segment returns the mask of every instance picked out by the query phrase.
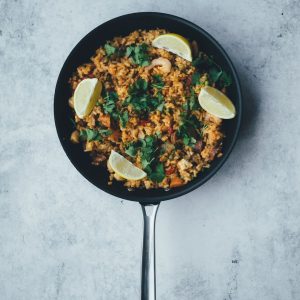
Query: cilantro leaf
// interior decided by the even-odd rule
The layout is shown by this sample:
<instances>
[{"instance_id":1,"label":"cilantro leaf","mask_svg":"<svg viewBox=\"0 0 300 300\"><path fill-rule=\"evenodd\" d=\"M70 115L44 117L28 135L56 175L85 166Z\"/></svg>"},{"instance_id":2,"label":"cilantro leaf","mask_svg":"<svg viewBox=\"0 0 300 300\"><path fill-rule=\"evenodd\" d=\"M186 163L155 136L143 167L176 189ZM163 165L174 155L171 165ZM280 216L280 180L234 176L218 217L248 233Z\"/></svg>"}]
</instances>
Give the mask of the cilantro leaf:
<instances>
[{"instance_id":1,"label":"cilantro leaf","mask_svg":"<svg viewBox=\"0 0 300 300\"><path fill-rule=\"evenodd\" d=\"M155 182L160 182L165 178L165 174L164 167L162 163L158 163L158 165L157 163L154 169L149 176L150 179Z\"/></svg>"},{"instance_id":2,"label":"cilantro leaf","mask_svg":"<svg viewBox=\"0 0 300 300\"><path fill-rule=\"evenodd\" d=\"M129 119L129 116L128 111L124 111L124 112L119 114L119 118L120 124L122 128L125 128L127 123Z\"/></svg>"},{"instance_id":3,"label":"cilantro leaf","mask_svg":"<svg viewBox=\"0 0 300 300\"><path fill-rule=\"evenodd\" d=\"M112 130L108 129L99 129L98 131L101 136L108 136L112 134L114 132Z\"/></svg>"},{"instance_id":4,"label":"cilantro leaf","mask_svg":"<svg viewBox=\"0 0 300 300\"><path fill-rule=\"evenodd\" d=\"M201 52L197 58L193 60L192 65L202 72L204 72L208 73L210 82L217 85L220 88L226 87L231 85L232 83L232 79L230 75L219 65L215 62L212 56L209 56Z\"/></svg>"},{"instance_id":5,"label":"cilantro leaf","mask_svg":"<svg viewBox=\"0 0 300 300\"><path fill-rule=\"evenodd\" d=\"M192 85L196 85L199 84L200 77L200 73L199 72L195 72L192 76Z\"/></svg>"},{"instance_id":6,"label":"cilantro leaf","mask_svg":"<svg viewBox=\"0 0 300 300\"><path fill-rule=\"evenodd\" d=\"M139 143L137 142L133 142L131 143L130 143L125 151L125 153L131 157L135 157L139 149Z\"/></svg>"},{"instance_id":7,"label":"cilantro leaf","mask_svg":"<svg viewBox=\"0 0 300 300\"><path fill-rule=\"evenodd\" d=\"M151 86L158 89L162 89L164 87L164 83L162 79L162 76L160 75L153 75L153 78Z\"/></svg>"},{"instance_id":8,"label":"cilantro leaf","mask_svg":"<svg viewBox=\"0 0 300 300\"><path fill-rule=\"evenodd\" d=\"M148 113L153 110L157 109L161 111L163 108L163 96L161 93L157 93L157 95L153 96L149 94L148 86L148 82L141 78L139 78L129 89L129 95L125 100L122 106L131 105L134 110L139 113Z\"/></svg>"},{"instance_id":9,"label":"cilantro leaf","mask_svg":"<svg viewBox=\"0 0 300 300\"><path fill-rule=\"evenodd\" d=\"M118 99L118 96L116 92L106 92L106 96L104 98L105 102L102 105L102 107L105 113L108 114L115 120L118 118L118 115L116 103Z\"/></svg>"},{"instance_id":10,"label":"cilantro leaf","mask_svg":"<svg viewBox=\"0 0 300 300\"><path fill-rule=\"evenodd\" d=\"M141 164L143 169L147 174L150 179L156 182L161 182L165 178L165 174L163 164L159 162L159 156L160 150L159 152L158 136L146 136L145 138L135 142L130 143L127 147L125 151L126 154L134 158L140 150L141 158Z\"/></svg>"},{"instance_id":11,"label":"cilantro leaf","mask_svg":"<svg viewBox=\"0 0 300 300\"><path fill-rule=\"evenodd\" d=\"M135 64L142 66L146 66L150 65L150 59L149 55L147 51L148 50L148 46L146 44L142 44L140 45L131 45L127 47L125 55L128 57L131 57L132 62Z\"/></svg>"},{"instance_id":12,"label":"cilantro leaf","mask_svg":"<svg viewBox=\"0 0 300 300\"><path fill-rule=\"evenodd\" d=\"M198 120L196 116L188 114L189 113L185 113L181 115L181 123L177 131L177 136L183 140L184 145L193 146L194 146L197 140L195 139L199 139L198 140L202 137L202 128L203 124Z\"/></svg>"},{"instance_id":13,"label":"cilantro leaf","mask_svg":"<svg viewBox=\"0 0 300 300\"><path fill-rule=\"evenodd\" d=\"M191 90L191 94L189 100L189 106L190 110L196 110L200 108L200 105L197 97L193 88Z\"/></svg>"},{"instance_id":14,"label":"cilantro leaf","mask_svg":"<svg viewBox=\"0 0 300 300\"><path fill-rule=\"evenodd\" d=\"M214 67L210 69L209 72L209 76L212 82L215 83L219 80L223 72L222 70L219 70L215 67Z\"/></svg>"},{"instance_id":15,"label":"cilantro leaf","mask_svg":"<svg viewBox=\"0 0 300 300\"><path fill-rule=\"evenodd\" d=\"M224 87L230 86L232 83L232 79L231 77L227 72L223 71L222 75L220 77L221 82L222 82Z\"/></svg>"},{"instance_id":16,"label":"cilantro leaf","mask_svg":"<svg viewBox=\"0 0 300 300\"><path fill-rule=\"evenodd\" d=\"M113 133L112 130L106 129L102 129L96 130L87 128L80 131L80 139L84 141L101 141L102 139L102 137L111 135Z\"/></svg>"},{"instance_id":17,"label":"cilantro leaf","mask_svg":"<svg viewBox=\"0 0 300 300\"><path fill-rule=\"evenodd\" d=\"M108 43L107 42L104 46L105 51L108 56L110 56L116 52L116 48L111 45Z\"/></svg>"},{"instance_id":18,"label":"cilantro leaf","mask_svg":"<svg viewBox=\"0 0 300 300\"><path fill-rule=\"evenodd\" d=\"M98 136L98 132L94 130L87 128L88 129L81 130L80 133L80 139L85 141L89 141L96 140Z\"/></svg>"}]
</instances>

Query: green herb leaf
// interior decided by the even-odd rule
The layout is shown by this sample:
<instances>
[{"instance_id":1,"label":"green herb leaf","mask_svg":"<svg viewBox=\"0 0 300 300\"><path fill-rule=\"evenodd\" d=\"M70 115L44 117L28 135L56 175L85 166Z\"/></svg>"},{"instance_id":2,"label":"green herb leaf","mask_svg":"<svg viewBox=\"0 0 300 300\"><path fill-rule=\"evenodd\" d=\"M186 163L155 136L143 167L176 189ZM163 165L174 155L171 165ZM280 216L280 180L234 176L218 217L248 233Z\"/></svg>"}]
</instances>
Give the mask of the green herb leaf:
<instances>
[{"instance_id":1,"label":"green herb leaf","mask_svg":"<svg viewBox=\"0 0 300 300\"><path fill-rule=\"evenodd\" d=\"M199 72L195 72L192 76L192 85L195 85L199 84L200 78L200 73Z\"/></svg>"},{"instance_id":2,"label":"green herb leaf","mask_svg":"<svg viewBox=\"0 0 300 300\"><path fill-rule=\"evenodd\" d=\"M193 88L191 88L191 94L189 100L189 106L190 110L196 110L200 108L200 105L197 97Z\"/></svg>"},{"instance_id":3,"label":"green herb leaf","mask_svg":"<svg viewBox=\"0 0 300 300\"><path fill-rule=\"evenodd\" d=\"M189 137L189 136L185 134L183 138L183 143L188 146L192 146L191 147L195 145L196 143L196 139L193 137Z\"/></svg>"},{"instance_id":4,"label":"green herb leaf","mask_svg":"<svg viewBox=\"0 0 300 300\"><path fill-rule=\"evenodd\" d=\"M121 127L124 128L125 128L128 121L129 120L129 116L128 111L124 111L124 112L119 114L119 118Z\"/></svg>"},{"instance_id":5,"label":"green herb leaf","mask_svg":"<svg viewBox=\"0 0 300 300\"><path fill-rule=\"evenodd\" d=\"M201 52L197 58L192 62L193 66L194 66L202 72L207 72L209 75L209 79L211 83L217 84L219 88L227 87L228 86L232 84L232 80L230 75L222 69L222 67L215 62L212 56L209 56Z\"/></svg>"},{"instance_id":6,"label":"green herb leaf","mask_svg":"<svg viewBox=\"0 0 300 300\"><path fill-rule=\"evenodd\" d=\"M116 48L111 45L107 43L104 45L104 47L105 51L108 56L110 56L116 52Z\"/></svg>"},{"instance_id":7,"label":"green herb leaf","mask_svg":"<svg viewBox=\"0 0 300 300\"><path fill-rule=\"evenodd\" d=\"M116 92L106 92L106 96L104 98L105 102L102 105L102 107L105 113L110 115L114 120L116 120L118 119L118 115L116 103L118 99L118 96Z\"/></svg>"},{"instance_id":8,"label":"green herb leaf","mask_svg":"<svg viewBox=\"0 0 300 300\"><path fill-rule=\"evenodd\" d=\"M213 83L216 83L220 78L223 72L222 70L218 70L218 69L214 67L210 69L209 72L209 77Z\"/></svg>"},{"instance_id":9,"label":"green herb leaf","mask_svg":"<svg viewBox=\"0 0 300 300\"><path fill-rule=\"evenodd\" d=\"M125 151L126 154L134 158L140 150L141 158L141 164L143 169L147 174L150 179L156 182L161 182L165 177L164 169L163 164L159 162L159 153L158 136L147 136L139 141L130 143L127 147Z\"/></svg>"},{"instance_id":10,"label":"green herb leaf","mask_svg":"<svg viewBox=\"0 0 300 300\"><path fill-rule=\"evenodd\" d=\"M102 139L103 137L111 135L113 133L112 130L108 129L101 129L97 130L86 128L88 129L81 130L80 133L80 139L84 141L102 141Z\"/></svg>"},{"instance_id":11,"label":"green herb leaf","mask_svg":"<svg viewBox=\"0 0 300 300\"><path fill-rule=\"evenodd\" d=\"M156 109L162 110L163 108L163 96L161 93L157 93L156 96L152 96L149 94L148 87L148 82L141 78L139 78L129 89L129 96L127 97L123 103L123 106L130 105L131 105L133 109L137 112L142 113L148 113Z\"/></svg>"},{"instance_id":12,"label":"green herb leaf","mask_svg":"<svg viewBox=\"0 0 300 300\"><path fill-rule=\"evenodd\" d=\"M153 75L153 78L151 86L158 89L162 89L164 87L164 83L161 75Z\"/></svg>"},{"instance_id":13,"label":"green herb leaf","mask_svg":"<svg viewBox=\"0 0 300 300\"><path fill-rule=\"evenodd\" d=\"M99 136L98 133L98 131L87 128L88 129L81 130L80 132L80 136L79 136L81 140L86 141L98 140Z\"/></svg>"},{"instance_id":14,"label":"green herb leaf","mask_svg":"<svg viewBox=\"0 0 300 300\"><path fill-rule=\"evenodd\" d=\"M146 66L150 65L150 59L149 55L147 51L148 50L148 46L146 44L142 44L140 45L132 45L127 47L125 55L128 57L131 57L132 62L135 64L142 66Z\"/></svg>"},{"instance_id":15,"label":"green herb leaf","mask_svg":"<svg viewBox=\"0 0 300 300\"><path fill-rule=\"evenodd\" d=\"M223 70L222 76L221 74L220 79L224 87L230 86L232 83L232 79L230 75L224 71Z\"/></svg>"},{"instance_id":16,"label":"green herb leaf","mask_svg":"<svg viewBox=\"0 0 300 300\"><path fill-rule=\"evenodd\" d=\"M131 157L135 157L139 149L139 143L137 142L133 142L128 145L126 151L125 149L125 153Z\"/></svg>"},{"instance_id":17,"label":"green herb leaf","mask_svg":"<svg viewBox=\"0 0 300 300\"><path fill-rule=\"evenodd\" d=\"M199 121L195 115L191 115L186 112L186 113L182 114L181 117L181 123L179 127L177 132L177 136L182 139L182 140L185 145L192 146L196 143L196 140L202 138L202 128L203 124Z\"/></svg>"},{"instance_id":18,"label":"green herb leaf","mask_svg":"<svg viewBox=\"0 0 300 300\"><path fill-rule=\"evenodd\" d=\"M158 165L157 163L154 169L149 176L150 179L155 182L160 182L165 178L165 174L164 167L162 163L158 163Z\"/></svg>"},{"instance_id":19,"label":"green herb leaf","mask_svg":"<svg viewBox=\"0 0 300 300\"><path fill-rule=\"evenodd\" d=\"M108 129L99 129L98 131L101 136L108 136L112 134L114 132L112 130Z\"/></svg>"}]
</instances>

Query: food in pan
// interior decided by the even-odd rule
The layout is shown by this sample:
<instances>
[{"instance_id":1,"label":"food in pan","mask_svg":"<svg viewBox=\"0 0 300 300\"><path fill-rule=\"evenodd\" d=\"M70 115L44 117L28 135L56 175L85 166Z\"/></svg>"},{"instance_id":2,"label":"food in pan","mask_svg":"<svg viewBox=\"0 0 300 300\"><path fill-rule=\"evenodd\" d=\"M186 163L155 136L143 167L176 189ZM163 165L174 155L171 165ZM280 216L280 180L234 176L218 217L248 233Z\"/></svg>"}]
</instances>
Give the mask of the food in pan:
<instances>
[{"instance_id":1,"label":"food in pan","mask_svg":"<svg viewBox=\"0 0 300 300\"><path fill-rule=\"evenodd\" d=\"M108 185L115 180L120 181L129 189L144 188L148 189L157 188L168 189L183 186L197 176L201 176L201 171L210 167L211 162L222 155L222 144L225 137L222 131L222 123L236 115L234 105L226 95L226 89L231 83L231 78L211 57L200 51L201 47L194 41L190 42L180 35L169 33L161 29L155 30L137 30L124 37L116 37L97 50L90 62L80 66L70 79L72 94L69 104L73 110L73 119L74 129L70 138L73 143L81 144L85 152L89 153L93 166L105 166L110 174Z\"/></svg>"}]
</instances>

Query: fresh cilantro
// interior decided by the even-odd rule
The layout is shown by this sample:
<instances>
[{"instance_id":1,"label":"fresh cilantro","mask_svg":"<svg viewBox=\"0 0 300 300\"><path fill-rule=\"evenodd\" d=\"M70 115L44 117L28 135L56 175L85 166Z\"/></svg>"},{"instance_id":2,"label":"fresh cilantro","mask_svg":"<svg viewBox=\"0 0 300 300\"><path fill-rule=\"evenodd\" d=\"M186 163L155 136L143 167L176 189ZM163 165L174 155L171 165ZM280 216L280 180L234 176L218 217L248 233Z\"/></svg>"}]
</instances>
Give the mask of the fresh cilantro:
<instances>
[{"instance_id":1,"label":"fresh cilantro","mask_svg":"<svg viewBox=\"0 0 300 300\"><path fill-rule=\"evenodd\" d=\"M191 147L195 145L196 143L196 139L193 137L189 137L188 135L184 135L183 138L183 143L188 146L192 146Z\"/></svg>"},{"instance_id":2,"label":"fresh cilantro","mask_svg":"<svg viewBox=\"0 0 300 300\"><path fill-rule=\"evenodd\" d=\"M133 106L132 107L136 112L145 114L156 109L162 111L164 104L163 100L163 96L161 93L157 93L156 96L152 95L149 94L148 86L148 82L141 78L139 78L129 89L129 95L125 100L123 103L124 106L129 105Z\"/></svg>"},{"instance_id":3,"label":"fresh cilantro","mask_svg":"<svg viewBox=\"0 0 300 300\"><path fill-rule=\"evenodd\" d=\"M126 148L125 153L132 157L136 156L138 152L140 152L141 160L141 164L143 169L147 174L150 179L156 182L160 182L164 179L165 175L163 164L159 162L159 151L158 136L146 136L145 138L135 142L130 143Z\"/></svg>"},{"instance_id":4,"label":"fresh cilantro","mask_svg":"<svg viewBox=\"0 0 300 300\"><path fill-rule=\"evenodd\" d=\"M181 120L180 125L177 132L177 136L182 139L184 145L193 146L195 145L197 140L195 139L200 139L202 136L202 128L203 124L198 120L196 116L188 114L188 112L181 114Z\"/></svg>"},{"instance_id":5,"label":"fresh cilantro","mask_svg":"<svg viewBox=\"0 0 300 300\"><path fill-rule=\"evenodd\" d=\"M147 51L148 50L148 46L146 44L143 44L139 45L131 45L126 48L125 56L130 57L133 63L142 66L146 66L150 65L150 59L149 55Z\"/></svg>"},{"instance_id":6,"label":"fresh cilantro","mask_svg":"<svg viewBox=\"0 0 300 300\"><path fill-rule=\"evenodd\" d=\"M104 46L105 51L107 55L107 56L111 56L112 55L116 52L116 48L111 45L108 43L107 42Z\"/></svg>"},{"instance_id":7,"label":"fresh cilantro","mask_svg":"<svg viewBox=\"0 0 300 300\"><path fill-rule=\"evenodd\" d=\"M110 115L114 120L117 120L118 116L117 108L116 103L118 99L118 96L116 92L106 92L106 96L104 98L105 102L103 103L102 107L105 113Z\"/></svg>"},{"instance_id":8,"label":"fresh cilantro","mask_svg":"<svg viewBox=\"0 0 300 300\"><path fill-rule=\"evenodd\" d=\"M139 142L133 142L131 143L130 143L127 147L125 151L125 153L131 157L135 157L139 149Z\"/></svg>"},{"instance_id":9,"label":"fresh cilantro","mask_svg":"<svg viewBox=\"0 0 300 300\"><path fill-rule=\"evenodd\" d=\"M164 87L164 83L162 79L162 76L160 75L153 75L153 78L151 86L158 89L162 89Z\"/></svg>"},{"instance_id":10,"label":"fresh cilantro","mask_svg":"<svg viewBox=\"0 0 300 300\"><path fill-rule=\"evenodd\" d=\"M88 129L81 130L80 133L80 139L84 141L101 141L102 139L102 137L111 135L112 134L112 130L106 129L101 129L97 130L86 128Z\"/></svg>"},{"instance_id":11,"label":"fresh cilantro","mask_svg":"<svg viewBox=\"0 0 300 300\"><path fill-rule=\"evenodd\" d=\"M195 72L192 76L192 85L196 85L199 84L200 77L200 73L199 72Z\"/></svg>"},{"instance_id":12,"label":"fresh cilantro","mask_svg":"<svg viewBox=\"0 0 300 300\"><path fill-rule=\"evenodd\" d=\"M203 71L208 73L210 82L217 85L220 88L226 87L231 85L232 83L232 79L230 75L219 65L215 62L212 56L209 56L201 52L197 58L193 60L192 64L197 68L203 72Z\"/></svg>"},{"instance_id":13,"label":"fresh cilantro","mask_svg":"<svg viewBox=\"0 0 300 300\"><path fill-rule=\"evenodd\" d=\"M131 45L126 48L125 55L126 57L130 57L133 52L134 52L135 46L133 45Z\"/></svg>"},{"instance_id":14,"label":"fresh cilantro","mask_svg":"<svg viewBox=\"0 0 300 300\"><path fill-rule=\"evenodd\" d=\"M212 67L209 71L209 77L212 82L215 83L218 81L223 72L222 70L218 70L216 67Z\"/></svg>"},{"instance_id":15,"label":"fresh cilantro","mask_svg":"<svg viewBox=\"0 0 300 300\"><path fill-rule=\"evenodd\" d=\"M124 112L119 114L119 118L120 124L122 128L125 128L127 123L129 119L129 116L128 111L124 111Z\"/></svg>"},{"instance_id":16,"label":"fresh cilantro","mask_svg":"<svg viewBox=\"0 0 300 300\"><path fill-rule=\"evenodd\" d=\"M221 76L220 75L220 80L223 86L226 87L231 85L232 84L232 80L231 76L226 72L224 70Z\"/></svg>"},{"instance_id":17,"label":"fresh cilantro","mask_svg":"<svg viewBox=\"0 0 300 300\"><path fill-rule=\"evenodd\" d=\"M112 130L108 129L99 129L98 131L101 136L108 136L112 134L114 132Z\"/></svg>"},{"instance_id":18,"label":"fresh cilantro","mask_svg":"<svg viewBox=\"0 0 300 300\"><path fill-rule=\"evenodd\" d=\"M150 174L149 177L152 181L156 182L160 182L165 178L165 174L164 167L162 163L158 163L154 168Z\"/></svg>"},{"instance_id":19,"label":"fresh cilantro","mask_svg":"<svg viewBox=\"0 0 300 300\"><path fill-rule=\"evenodd\" d=\"M197 97L193 88L192 87L191 92L189 100L189 109L192 110L196 110L200 108L199 102Z\"/></svg>"},{"instance_id":20,"label":"fresh cilantro","mask_svg":"<svg viewBox=\"0 0 300 300\"><path fill-rule=\"evenodd\" d=\"M183 107L184 111L188 112L190 109L190 111L199 109L200 107L198 99L193 88L191 88L191 90L189 98L187 98L187 100L183 105Z\"/></svg>"}]
</instances>

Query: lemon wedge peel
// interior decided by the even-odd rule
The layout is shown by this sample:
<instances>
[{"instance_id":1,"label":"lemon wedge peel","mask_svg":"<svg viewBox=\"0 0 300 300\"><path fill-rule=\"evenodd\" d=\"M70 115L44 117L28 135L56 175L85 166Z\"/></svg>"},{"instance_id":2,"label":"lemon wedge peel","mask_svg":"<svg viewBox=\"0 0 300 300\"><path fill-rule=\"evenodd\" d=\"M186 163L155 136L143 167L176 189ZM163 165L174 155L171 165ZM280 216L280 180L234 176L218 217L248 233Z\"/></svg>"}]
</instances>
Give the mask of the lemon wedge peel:
<instances>
[{"instance_id":1,"label":"lemon wedge peel","mask_svg":"<svg viewBox=\"0 0 300 300\"><path fill-rule=\"evenodd\" d=\"M217 89L210 86L206 86L202 88L198 97L199 103L202 108L209 113L213 115L222 119L231 119L235 117L236 115L236 110L234 105L230 99L223 93Z\"/></svg>"},{"instance_id":2,"label":"lemon wedge peel","mask_svg":"<svg viewBox=\"0 0 300 300\"><path fill-rule=\"evenodd\" d=\"M152 41L152 46L157 48L164 49L181 57L191 62L192 60L192 53L190 45L187 39L182 36L178 34L172 33L167 33L169 34L164 34L159 36Z\"/></svg>"},{"instance_id":3,"label":"lemon wedge peel","mask_svg":"<svg viewBox=\"0 0 300 300\"><path fill-rule=\"evenodd\" d=\"M140 180L147 176L147 174L142 170L137 167L124 157L116 151L112 150L108 161L109 166L111 167L113 171L119 175L119 176L128 180Z\"/></svg>"},{"instance_id":4,"label":"lemon wedge peel","mask_svg":"<svg viewBox=\"0 0 300 300\"><path fill-rule=\"evenodd\" d=\"M101 94L102 89L102 85L100 81L96 78L88 78L90 79L85 79L80 82L76 88L74 94L74 109L76 113L77 116L81 119L90 114L94 107Z\"/></svg>"}]
</instances>

